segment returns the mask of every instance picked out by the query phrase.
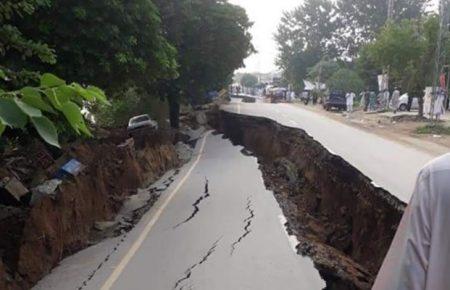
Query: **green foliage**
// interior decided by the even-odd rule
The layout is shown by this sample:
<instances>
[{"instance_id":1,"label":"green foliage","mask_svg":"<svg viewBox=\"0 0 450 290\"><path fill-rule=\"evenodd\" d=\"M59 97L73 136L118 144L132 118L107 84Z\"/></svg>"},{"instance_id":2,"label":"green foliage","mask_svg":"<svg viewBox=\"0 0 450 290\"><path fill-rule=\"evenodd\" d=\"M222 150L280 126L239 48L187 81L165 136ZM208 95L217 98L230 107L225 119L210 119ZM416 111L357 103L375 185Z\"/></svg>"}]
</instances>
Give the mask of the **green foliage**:
<instances>
[{"instance_id":1,"label":"green foliage","mask_svg":"<svg viewBox=\"0 0 450 290\"><path fill-rule=\"evenodd\" d=\"M26 19L20 22L20 28L26 33L40 39L55 48L58 58L58 62L52 66L34 63L33 67L42 71L50 71L66 79L82 83L91 83L103 88L111 95L132 86L138 87L149 90L159 79L172 78L176 76L176 49L166 41L161 30L161 23L157 9L151 0L133 0L121 1L99 0L55 0L49 9L42 9L37 11L33 19Z\"/></svg>"},{"instance_id":2,"label":"green foliage","mask_svg":"<svg viewBox=\"0 0 450 290\"><path fill-rule=\"evenodd\" d=\"M24 65L25 62L31 60L39 61L44 63L53 64L56 62L56 57L53 49L52 49L40 39L35 41L27 38L17 26L17 23L29 18L39 7L48 7L51 0L2 0L0 8L0 79L4 81L9 80L8 84L3 82L3 86L7 85L10 87L14 87L38 78L38 74L28 69L28 66ZM16 61L18 59L22 60L20 62ZM2 85L0 80L0 88Z\"/></svg>"},{"instance_id":3,"label":"green foliage","mask_svg":"<svg viewBox=\"0 0 450 290\"><path fill-rule=\"evenodd\" d=\"M160 126L165 123L168 116L167 107L167 103L153 96L149 96L143 91L136 88L128 88L121 96L111 100L111 106L101 105L93 107L93 112L95 115L96 123L102 127L122 127L126 126L130 118L137 115L148 114L153 118L159 122Z\"/></svg>"},{"instance_id":4,"label":"green foliage","mask_svg":"<svg viewBox=\"0 0 450 290\"><path fill-rule=\"evenodd\" d=\"M247 73L243 75L240 82L242 86L250 88L254 87L258 82L258 78L252 74Z\"/></svg>"},{"instance_id":5,"label":"green foliage","mask_svg":"<svg viewBox=\"0 0 450 290\"><path fill-rule=\"evenodd\" d=\"M330 90L339 90L347 92L353 92L357 93L363 90L364 84L362 80L355 71L350 70L345 68L342 68L332 75L328 81L327 80L327 85Z\"/></svg>"},{"instance_id":6,"label":"green foliage","mask_svg":"<svg viewBox=\"0 0 450 290\"><path fill-rule=\"evenodd\" d=\"M338 71L342 66L341 64L336 61L332 60L321 60L316 64L308 70L308 75L307 75L309 79L316 80L319 76L320 74L320 78L321 82L326 83L330 77Z\"/></svg>"},{"instance_id":7,"label":"green foliage","mask_svg":"<svg viewBox=\"0 0 450 290\"><path fill-rule=\"evenodd\" d=\"M337 0L337 9L339 13L339 27L338 31L340 47L345 48L348 56L356 56L361 46L373 40L378 32L386 23L388 11L388 1L384 0ZM397 23L404 19L416 19L421 17L425 10L427 4L430 0L394 0L393 19Z\"/></svg>"},{"instance_id":8,"label":"green foliage","mask_svg":"<svg viewBox=\"0 0 450 290\"><path fill-rule=\"evenodd\" d=\"M427 86L431 86L432 82L438 29L439 23L436 15L431 15L420 20L405 20L397 24L391 23L382 29L374 42L367 46L367 55L370 60L380 71L382 67L389 67L389 73L391 77L391 83L399 84L404 89L410 92L421 92ZM443 54L450 58L450 43L448 35L444 37Z\"/></svg>"},{"instance_id":9,"label":"green foliage","mask_svg":"<svg viewBox=\"0 0 450 290\"><path fill-rule=\"evenodd\" d=\"M437 124L428 124L424 126L419 127L416 129L416 133L419 134L445 135L450 135L450 127L439 124L435 123Z\"/></svg>"},{"instance_id":10,"label":"green foliage","mask_svg":"<svg viewBox=\"0 0 450 290\"><path fill-rule=\"evenodd\" d=\"M92 136L85 123L83 115L81 113L81 108L85 102L100 103L107 105L109 104L104 93L99 88L91 86L85 88L76 83L68 84L63 80L49 73L41 75L39 87L25 87L19 90L3 92L0 93L0 134L4 131L7 126L12 128L25 129L28 124L32 125L43 140L54 146L59 147L57 127L64 128L70 126L77 135Z\"/></svg>"},{"instance_id":11,"label":"green foliage","mask_svg":"<svg viewBox=\"0 0 450 290\"><path fill-rule=\"evenodd\" d=\"M338 26L336 19L336 11L335 6L331 0L308 0L292 11L285 12L282 18L275 37L279 50L279 54L277 58L277 65L283 70L284 78L292 84L302 83L302 80L308 75L308 69L314 65L326 55L330 58L336 57L339 53L335 40L335 32Z\"/></svg>"},{"instance_id":12,"label":"green foliage","mask_svg":"<svg viewBox=\"0 0 450 290\"><path fill-rule=\"evenodd\" d=\"M186 99L192 103L201 103L206 92L219 89L229 82L234 71L243 65L243 60L254 51L249 30L252 24L249 20L244 9L221 0L156 0L155 2L160 9L165 31L169 41L178 49L179 76L176 80L166 83L164 90L170 100L179 100Z\"/></svg>"}]
</instances>

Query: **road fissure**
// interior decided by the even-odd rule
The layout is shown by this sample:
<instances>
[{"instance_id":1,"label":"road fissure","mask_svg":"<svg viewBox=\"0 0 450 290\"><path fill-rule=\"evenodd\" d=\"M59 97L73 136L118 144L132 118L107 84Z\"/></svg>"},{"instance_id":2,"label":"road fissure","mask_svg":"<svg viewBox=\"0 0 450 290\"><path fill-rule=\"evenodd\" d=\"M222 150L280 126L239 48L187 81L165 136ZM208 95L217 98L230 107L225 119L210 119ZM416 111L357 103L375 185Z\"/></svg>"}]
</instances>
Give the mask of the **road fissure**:
<instances>
[{"instance_id":1,"label":"road fissure","mask_svg":"<svg viewBox=\"0 0 450 290\"><path fill-rule=\"evenodd\" d=\"M231 246L231 251L230 255L233 255L237 247L242 241L244 239L252 232L251 228L252 222L255 217L255 215L254 211L252 207L252 201L250 197L247 198L247 204L246 209L250 215L243 221L245 225L244 228L244 232Z\"/></svg>"},{"instance_id":2,"label":"road fissure","mask_svg":"<svg viewBox=\"0 0 450 290\"><path fill-rule=\"evenodd\" d=\"M195 208L194 209L191 215L186 219L175 226L174 225L174 229L175 229L184 224L189 222L191 220L199 213L200 209L200 207L199 207L202 202L203 201L210 197L209 188L209 182L207 178L205 177L204 193L191 205Z\"/></svg>"},{"instance_id":3,"label":"road fissure","mask_svg":"<svg viewBox=\"0 0 450 290\"><path fill-rule=\"evenodd\" d=\"M184 276L178 280L176 282L173 289L177 289L181 290L184 286L179 287L183 282L188 280L191 278L193 270L195 269L206 262L207 262L210 257L215 251L222 237L221 237L217 240L216 240L206 253L199 262L196 263L191 266L184 272L185 276Z\"/></svg>"}]
</instances>

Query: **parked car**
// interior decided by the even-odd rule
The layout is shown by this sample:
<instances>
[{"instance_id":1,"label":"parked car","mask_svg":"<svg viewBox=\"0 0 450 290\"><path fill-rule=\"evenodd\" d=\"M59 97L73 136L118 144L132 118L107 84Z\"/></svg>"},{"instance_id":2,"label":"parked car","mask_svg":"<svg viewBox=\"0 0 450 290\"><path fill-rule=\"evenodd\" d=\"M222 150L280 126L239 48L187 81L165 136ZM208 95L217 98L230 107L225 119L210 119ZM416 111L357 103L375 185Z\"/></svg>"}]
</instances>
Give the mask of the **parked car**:
<instances>
[{"instance_id":1,"label":"parked car","mask_svg":"<svg viewBox=\"0 0 450 290\"><path fill-rule=\"evenodd\" d=\"M408 94L406 93L399 97L399 105L398 110L401 111L407 111L408 105ZM412 102L411 109L412 110L417 110L419 109L419 105L418 98L416 97L414 97Z\"/></svg>"},{"instance_id":2,"label":"parked car","mask_svg":"<svg viewBox=\"0 0 450 290\"><path fill-rule=\"evenodd\" d=\"M150 128L156 130L158 129L158 123L150 118L150 116L146 114L138 116L132 117L129 121L127 131L131 131L142 128Z\"/></svg>"},{"instance_id":3,"label":"parked car","mask_svg":"<svg viewBox=\"0 0 450 290\"><path fill-rule=\"evenodd\" d=\"M329 95L324 98L323 105L324 109L328 111L332 109L333 108L340 110L346 110L346 99L345 92L341 91L332 91Z\"/></svg>"}]
</instances>

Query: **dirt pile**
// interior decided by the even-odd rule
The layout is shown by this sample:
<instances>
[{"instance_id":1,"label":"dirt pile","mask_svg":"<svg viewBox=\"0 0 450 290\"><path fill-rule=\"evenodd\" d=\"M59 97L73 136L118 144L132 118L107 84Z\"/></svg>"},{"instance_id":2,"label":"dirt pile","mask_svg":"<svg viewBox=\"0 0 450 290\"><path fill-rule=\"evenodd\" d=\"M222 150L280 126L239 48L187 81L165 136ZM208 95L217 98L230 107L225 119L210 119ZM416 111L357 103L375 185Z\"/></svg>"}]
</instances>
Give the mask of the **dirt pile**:
<instances>
[{"instance_id":1,"label":"dirt pile","mask_svg":"<svg viewBox=\"0 0 450 290\"><path fill-rule=\"evenodd\" d=\"M153 182L166 171L179 165L179 161L173 143L174 137L158 131L150 135L139 136L132 142L125 142L126 136L115 136L99 141L91 141L75 144L65 150L65 156L78 160L87 167L78 176L66 178L54 196L46 196L37 201L32 207L2 207L0 218L0 271L0 289L28 289L58 264L62 258L90 245L93 228L96 222L112 221L126 197L134 193L139 186Z\"/></svg>"},{"instance_id":2,"label":"dirt pile","mask_svg":"<svg viewBox=\"0 0 450 290\"><path fill-rule=\"evenodd\" d=\"M288 220L288 228L300 241L298 248L299 253L310 256L314 261L321 274L327 283L327 289L369 289L388 249L402 215L405 205L387 192L374 186L368 178L341 158L332 154L302 130L284 127L273 121L263 118L245 116L224 112L217 112L210 116L212 125L238 145L242 145L258 158L267 187L273 191Z\"/></svg>"}]
</instances>

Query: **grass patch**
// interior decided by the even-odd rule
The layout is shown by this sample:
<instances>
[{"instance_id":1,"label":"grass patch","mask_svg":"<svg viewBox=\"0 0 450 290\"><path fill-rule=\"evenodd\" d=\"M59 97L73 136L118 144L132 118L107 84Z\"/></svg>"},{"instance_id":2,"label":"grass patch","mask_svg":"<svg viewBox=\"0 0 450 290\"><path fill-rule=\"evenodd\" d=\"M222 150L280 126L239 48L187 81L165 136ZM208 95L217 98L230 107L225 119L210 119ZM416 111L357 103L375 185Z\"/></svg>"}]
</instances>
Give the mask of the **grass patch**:
<instances>
[{"instance_id":1,"label":"grass patch","mask_svg":"<svg viewBox=\"0 0 450 290\"><path fill-rule=\"evenodd\" d=\"M445 126L440 124L427 124L427 125L420 127L417 128L416 131L417 134L421 134L440 135L450 135L450 127Z\"/></svg>"}]
</instances>

